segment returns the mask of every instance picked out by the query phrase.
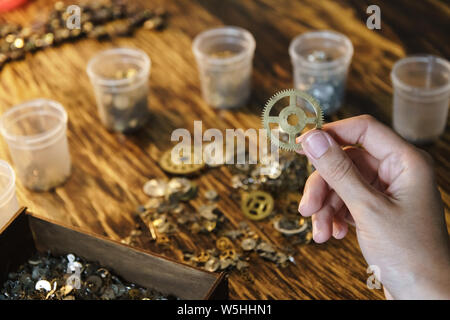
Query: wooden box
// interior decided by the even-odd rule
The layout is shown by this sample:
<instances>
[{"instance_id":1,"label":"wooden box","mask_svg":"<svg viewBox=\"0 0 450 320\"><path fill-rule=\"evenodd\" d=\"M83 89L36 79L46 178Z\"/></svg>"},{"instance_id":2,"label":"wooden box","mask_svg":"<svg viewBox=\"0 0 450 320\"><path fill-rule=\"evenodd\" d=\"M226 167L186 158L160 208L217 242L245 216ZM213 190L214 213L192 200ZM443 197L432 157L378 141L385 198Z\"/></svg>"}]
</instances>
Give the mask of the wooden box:
<instances>
[{"instance_id":1,"label":"wooden box","mask_svg":"<svg viewBox=\"0 0 450 320\"><path fill-rule=\"evenodd\" d=\"M96 262L112 271L127 281L135 283L141 286L157 290L164 294L172 294L182 299L228 299L228 283L225 274L210 273L166 258L143 250L137 249L73 227L64 226L58 223L38 217L23 208L0 230L0 282L2 286L7 277L8 273L14 271L29 258L37 252L50 252L55 255L72 253L89 261Z\"/></svg>"}]
</instances>

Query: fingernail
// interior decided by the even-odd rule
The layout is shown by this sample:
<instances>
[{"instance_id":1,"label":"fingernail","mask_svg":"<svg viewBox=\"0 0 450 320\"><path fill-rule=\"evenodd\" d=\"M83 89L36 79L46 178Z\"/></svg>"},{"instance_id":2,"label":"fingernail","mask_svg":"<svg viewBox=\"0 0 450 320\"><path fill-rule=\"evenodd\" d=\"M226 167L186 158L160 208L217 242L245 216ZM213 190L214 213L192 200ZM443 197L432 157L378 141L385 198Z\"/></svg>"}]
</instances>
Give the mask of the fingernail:
<instances>
[{"instance_id":1,"label":"fingernail","mask_svg":"<svg viewBox=\"0 0 450 320\"><path fill-rule=\"evenodd\" d=\"M300 203L298 208L298 212L302 215L304 214L302 213L304 210L304 205L301 203Z\"/></svg>"},{"instance_id":2,"label":"fingernail","mask_svg":"<svg viewBox=\"0 0 450 320\"><path fill-rule=\"evenodd\" d=\"M295 150L296 153L303 155L305 155L304 151L302 150L304 149L299 149L301 150ZM296 144L300 144L301 142L301 136L300 136L296 138Z\"/></svg>"},{"instance_id":3,"label":"fingernail","mask_svg":"<svg viewBox=\"0 0 450 320\"><path fill-rule=\"evenodd\" d=\"M317 221L314 221L313 224L313 239L316 240L318 236L319 238L321 231L320 233L319 225Z\"/></svg>"},{"instance_id":4,"label":"fingernail","mask_svg":"<svg viewBox=\"0 0 450 320\"><path fill-rule=\"evenodd\" d=\"M334 238L338 238L342 230L341 227L337 224L333 224L333 236Z\"/></svg>"},{"instance_id":5,"label":"fingernail","mask_svg":"<svg viewBox=\"0 0 450 320\"><path fill-rule=\"evenodd\" d=\"M305 194L304 194L301 199L299 205L298 210L300 214L302 213L304 205L303 201L304 202L303 198L304 199L305 198Z\"/></svg>"},{"instance_id":6,"label":"fingernail","mask_svg":"<svg viewBox=\"0 0 450 320\"><path fill-rule=\"evenodd\" d=\"M324 154L325 154L331 145L325 133L321 131L316 131L308 135L304 141L302 141L302 146L305 151L314 158L318 159Z\"/></svg>"}]
</instances>

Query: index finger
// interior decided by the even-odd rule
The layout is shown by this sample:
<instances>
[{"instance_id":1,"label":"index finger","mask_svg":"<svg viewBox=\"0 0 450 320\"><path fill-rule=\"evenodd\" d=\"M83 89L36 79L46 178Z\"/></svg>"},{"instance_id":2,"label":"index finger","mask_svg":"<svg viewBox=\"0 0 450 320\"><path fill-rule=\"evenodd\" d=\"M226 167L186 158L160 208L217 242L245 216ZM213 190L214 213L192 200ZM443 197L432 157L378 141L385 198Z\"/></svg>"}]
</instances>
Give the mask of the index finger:
<instances>
[{"instance_id":1,"label":"index finger","mask_svg":"<svg viewBox=\"0 0 450 320\"><path fill-rule=\"evenodd\" d=\"M323 130L327 131L340 145L354 145L358 144L362 145L367 152L377 159L381 161L393 153L397 153L410 145L389 128L371 116L367 115L362 115L360 116L354 117L326 124L323 126Z\"/></svg>"}]
</instances>

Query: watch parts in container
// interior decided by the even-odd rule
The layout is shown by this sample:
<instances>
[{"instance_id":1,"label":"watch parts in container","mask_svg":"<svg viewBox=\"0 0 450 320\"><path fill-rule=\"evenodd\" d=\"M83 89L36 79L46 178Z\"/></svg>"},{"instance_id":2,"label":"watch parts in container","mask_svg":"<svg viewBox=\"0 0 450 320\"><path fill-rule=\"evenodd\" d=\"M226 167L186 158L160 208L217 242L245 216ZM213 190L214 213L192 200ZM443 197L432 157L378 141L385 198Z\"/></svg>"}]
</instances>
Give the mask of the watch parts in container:
<instances>
[{"instance_id":1,"label":"watch parts in container","mask_svg":"<svg viewBox=\"0 0 450 320\"><path fill-rule=\"evenodd\" d=\"M75 257L72 253L65 256L53 256L49 254L40 254L30 259L15 271L8 274L8 278L0 291L0 300L158 300L177 299L173 296L168 296L151 289L144 288L132 283L125 281L107 269L95 263L86 261L79 257Z\"/></svg>"}]
</instances>

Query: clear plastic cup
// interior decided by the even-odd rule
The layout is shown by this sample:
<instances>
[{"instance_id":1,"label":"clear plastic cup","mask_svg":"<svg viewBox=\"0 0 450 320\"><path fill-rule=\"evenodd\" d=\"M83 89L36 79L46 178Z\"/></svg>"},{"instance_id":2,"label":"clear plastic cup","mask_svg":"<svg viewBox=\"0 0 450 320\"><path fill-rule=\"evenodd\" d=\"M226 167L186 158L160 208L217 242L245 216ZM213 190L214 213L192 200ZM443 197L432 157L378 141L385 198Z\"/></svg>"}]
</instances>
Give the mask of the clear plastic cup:
<instances>
[{"instance_id":1,"label":"clear plastic cup","mask_svg":"<svg viewBox=\"0 0 450 320\"><path fill-rule=\"evenodd\" d=\"M45 191L53 188L61 184L71 175L71 161L67 138L67 126L68 116L62 105L54 101L45 99L36 99L13 107L4 113L0 119L0 131L7 143L18 176L23 185L32 190L39 191Z\"/></svg>"},{"instance_id":2,"label":"clear plastic cup","mask_svg":"<svg viewBox=\"0 0 450 320\"><path fill-rule=\"evenodd\" d=\"M199 72L203 98L210 105L215 108L232 108L241 106L246 103L250 95L251 89L251 82L252 64L255 48L255 41L251 33L244 29L238 27L226 26L227 27L216 28L205 31L196 36L193 42L192 49L196 59Z\"/></svg>"},{"instance_id":3,"label":"clear plastic cup","mask_svg":"<svg viewBox=\"0 0 450 320\"><path fill-rule=\"evenodd\" d=\"M307 92L313 96L318 100L325 115L329 115L334 113L343 105L347 76L349 67L353 54L353 46L349 38L342 34L331 31L315 31L305 33L294 38L290 44L289 51L293 67L294 83L295 88Z\"/></svg>"},{"instance_id":4,"label":"clear plastic cup","mask_svg":"<svg viewBox=\"0 0 450 320\"><path fill-rule=\"evenodd\" d=\"M395 63L391 73L391 78L394 90L393 107L393 127L400 135L411 142L418 143L427 143L435 140L444 132L447 120L450 90L450 64L447 60L431 55L420 55L403 58Z\"/></svg>"},{"instance_id":5,"label":"clear plastic cup","mask_svg":"<svg viewBox=\"0 0 450 320\"><path fill-rule=\"evenodd\" d=\"M0 160L0 230L6 224L19 209L19 205L17 199L15 189L15 174L11 166L4 160Z\"/></svg>"},{"instance_id":6,"label":"clear plastic cup","mask_svg":"<svg viewBox=\"0 0 450 320\"><path fill-rule=\"evenodd\" d=\"M116 48L103 51L93 57L89 62L87 68L87 72L93 87L97 103L100 119L107 129L126 133L136 131L145 125L149 118L150 114L148 107L149 78L151 65L150 59L146 53L138 49L124 48Z\"/></svg>"}]
</instances>

